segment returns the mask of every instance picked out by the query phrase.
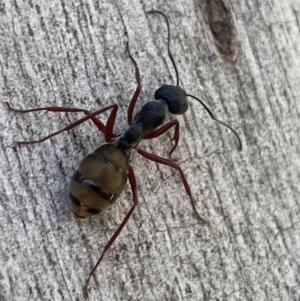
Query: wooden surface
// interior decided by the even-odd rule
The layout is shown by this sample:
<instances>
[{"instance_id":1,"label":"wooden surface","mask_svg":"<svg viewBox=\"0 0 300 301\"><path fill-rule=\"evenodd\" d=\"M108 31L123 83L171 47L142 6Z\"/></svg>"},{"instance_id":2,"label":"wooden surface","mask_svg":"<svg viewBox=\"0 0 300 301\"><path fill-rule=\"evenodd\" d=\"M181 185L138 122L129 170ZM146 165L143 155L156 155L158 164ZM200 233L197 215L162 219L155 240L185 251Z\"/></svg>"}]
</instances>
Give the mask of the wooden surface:
<instances>
[{"instance_id":1,"label":"wooden surface","mask_svg":"<svg viewBox=\"0 0 300 301\"><path fill-rule=\"evenodd\" d=\"M300 228L299 217L300 165L299 155L300 95L300 1L233 1L231 7L226 0L224 6L234 29L234 60L230 52L228 58L217 44L209 23L208 10L197 1L154 2L146 1L21 1L3 0L0 5L0 117L1 127L0 178L1 200L0 205L1 261L0 300L83 300L82 286L103 248L131 206L131 194L128 186L116 205L99 216L81 221L76 220L71 214L67 191L70 179L80 160L104 142L103 136L91 122L37 145L18 147L14 141L36 139L61 128L78 118L80 114L32 113L25 115L8 112L4 101L20 109L50 105L79 107L94 110L112 103L119 103L119 110L115 131L121 133L126 127L126 111L136 86L133 67L125 50L126 40L130 43L131 52L137 61L142 75L143 89L138 106L153 98L154 90L164 83L174 84L175 76L166 51L166 24L161 16L144 14L151 9L161 10L169 17L171 28L171 46L180 74L181 85L186 91L205 100L219 118L230 123L240 134L244 147L243 152L238 152L235 138L228 130L212 121L201 105L191 99L188 113L178 117L181 127L180 142L173 159L180 164L187 177L199 211L210 223L209 227L201 225L194 216L178 174L169 168L148 162L136 154L131 159L138 180L139 206L96 272L89 285L89 300L195 300L299 300ZM160 138L143 142L143 149L164 156L170 151L169 134Z\"/></svg>"}]
</instances>

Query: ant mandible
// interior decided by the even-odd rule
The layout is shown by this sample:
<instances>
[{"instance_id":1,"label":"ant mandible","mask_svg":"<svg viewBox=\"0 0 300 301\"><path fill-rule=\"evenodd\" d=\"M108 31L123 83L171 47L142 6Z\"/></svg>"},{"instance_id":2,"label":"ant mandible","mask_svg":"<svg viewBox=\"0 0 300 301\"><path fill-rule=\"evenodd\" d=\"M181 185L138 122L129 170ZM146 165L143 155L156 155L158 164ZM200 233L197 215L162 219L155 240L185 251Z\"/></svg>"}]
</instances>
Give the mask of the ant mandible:
<instances>
[{"instance_id":1,"label":"ant mandible","mask_svg":"<svg viewBox=\"0 0 300 301\"><path fill-rule=\"evenodd\" d=\"M118 136L113 132L114 125L118 108L118 104L113 104L93 112L84 109L61 107L47 107L24 110L14 109L7 103L8 108L12 111L23 113L39 111L60 112L82 112L85 116L62 129L36 141L22 141L17 144L32 144L42 142L58 134L72 129L88 120L92 121L105 136L106 143L84 158L72 178L70 186L70 198L73 205L73 211L76 217L83 218L97 214L114 203L122 191L128 178L133 196L133 205L104 248L102 254L93 268L84 286L84 293L86 297L89 280L102 260L106 252L111 246L127 222L138 203L136 179L132 168L129 164L131 150L135 149L142 156L147 159L176 169L179 173L186 192L189 197L194 212L199 220L203 223L207 223L197 211L195 205L187 179L178 164L169 159L163 158L140 149L138 144L144 139L152 139L160 136L170 129L174 128L173 140L175 144L169 153L169 158L179 143L179 122L175 119L162 126L168 112L175 115L184 114L188 108L187 96L200 102L212 119L230 129L238 139L239 150L243 150L241 140L236 131L227 124L217 119L205 103L196 97L186 93L179 85L179 74L173 56L170 50L170 28L168 20L165 14L155 10L147 12L161 14L166 21L168 37L167 45L169 57L175 70L177 82L176 86L165 84L155 91L154 100L147 102L133 118L133 112L142 88L138 65L130 53L128 43L126 49L135 68L135 75L137 87L128 107L127 118L129 127L122 135ZM96 116L110 110L111 111L105 126Z\"/></svg>"}]
</instances>

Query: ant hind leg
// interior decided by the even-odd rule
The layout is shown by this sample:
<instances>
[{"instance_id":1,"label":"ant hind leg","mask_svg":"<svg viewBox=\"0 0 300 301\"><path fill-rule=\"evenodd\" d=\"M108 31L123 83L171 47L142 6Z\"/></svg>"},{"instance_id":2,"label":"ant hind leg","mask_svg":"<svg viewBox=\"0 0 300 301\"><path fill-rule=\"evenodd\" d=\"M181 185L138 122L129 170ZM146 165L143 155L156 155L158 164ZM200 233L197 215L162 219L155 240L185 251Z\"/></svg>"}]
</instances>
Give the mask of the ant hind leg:
<instances>
[{"instance_id":1,"label":"ant hind leg","mask_svg":"<svg viewBox=\"0 0 300 301\"><path fill-rule=\"evenodd\" d=\"M172 161L158 156L144 151L145 150L139 149L138 148L138 153L147 159L148 159L157 163L169 166L170 167L174 168L178 171L179 171L181 178L183 184L186 192L190 198L191 204L194 212L201 223L205 224L209 224L209 222L202 217L201 217L196 208L195 203L195 202L192 196L190 187L184 174L179 165Z\"/></svg>"}]
</instances>

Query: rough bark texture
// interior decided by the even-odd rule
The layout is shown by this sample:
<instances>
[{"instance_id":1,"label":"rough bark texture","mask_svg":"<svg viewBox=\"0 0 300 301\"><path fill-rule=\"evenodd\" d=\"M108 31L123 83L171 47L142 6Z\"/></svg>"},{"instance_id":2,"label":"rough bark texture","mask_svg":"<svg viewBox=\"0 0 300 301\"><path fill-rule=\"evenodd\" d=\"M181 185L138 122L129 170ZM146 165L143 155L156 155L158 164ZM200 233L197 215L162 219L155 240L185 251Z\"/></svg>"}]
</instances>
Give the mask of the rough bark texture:
<instances>
[{"instance_id":1,"label":"rough bark texture","mask_svg":"<svg viewBox=\"0 0 300 301\"><path fill-rule=\"evenodd\" d=\"M178 66L182 86L188 92L206 101L219 118L230 123L242 137L244 152L238 152L235 138L228 130L212 121L200 105L191 99L188 113L178 117L181 127L180 142L173 159L180 164L189 182L199 211L210 223L209 227L199 223L195 217L178 174L174 170L146 161L136 154L132 159L139 186L139 206L96 272L89 285L89 300L289 300L299 300L300 218L299 210L300 174L299 146L300 104L300 1L232 1L232 6L225 5L225 12L233 29L235 45L235 60L228 59L220 49L232 38L222 39L222 22L212 25L207 20L216 21L220 13L209 18L199 1L122 1L41 1L2 0L0 7L0 92L2 104L0 108L1 138L0 164L1 168L0 187L1 274L0 285L1 300L83 300L82 287L92 266L131 205L131 194L128 186L115 206L94 218L78 221L71 214L68 196L70 178L82 158L104 142L103 136L91 122L37 145L18 147L14 141L40 138L79 118L80 114L44 113L15 114L7 110L4 101L18 108L40 107L49 105L82 107L92 111L112 103L120 105L115 131L121 133L126 126L126 111L136 86L133 67L124 48L127 40L141 70L143 89L138 106L153 98L154 90L164 83L175 83L175 77L166 49L166 24L161 16L144 14L151 9L162 10L169 18L171 29L171 48ZM143 149L166 157L171 146L168 133L161 138L143 142Z\"/></svg>"}]
</instances>

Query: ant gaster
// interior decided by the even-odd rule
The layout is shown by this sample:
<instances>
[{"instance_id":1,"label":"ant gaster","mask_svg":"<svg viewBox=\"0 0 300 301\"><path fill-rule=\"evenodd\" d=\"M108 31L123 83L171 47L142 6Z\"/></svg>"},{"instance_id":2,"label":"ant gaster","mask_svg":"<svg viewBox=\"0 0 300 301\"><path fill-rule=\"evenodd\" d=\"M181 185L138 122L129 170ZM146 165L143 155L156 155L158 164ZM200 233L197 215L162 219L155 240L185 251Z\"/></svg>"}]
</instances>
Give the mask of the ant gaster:
<instances>
[{"instance_id":1,"label":"ant gaster","mask_svg":"<svg viewBox=\"0 0 300 301\"><path fill-rule=\"evenodd\" d=\"M39 140L18 142L18 144L28 144L39 143L62 132L70 130L88 120L92 120L105 137L106 143L84 158L72 178L70 186L70 198L72 202L75 216L82 218L97 214L114 203L122 191L128 177L133 196L133 205L104 248L99 260L91 271L84 287L84 294L87 295L87 289L89 281L107 251L111 246L132 214L138 202L136 181L133 169L129 163L130 153L133 148L145 158L158 163L163 164L175 169L179 172L185 190L190 199L192 207L198 219L204 223L208 223L197 212L188 182L179 165L172 161L147 152L138 147L141 140L158 137L174 126L173 140L175 144L169 153L169 157L177 146L179 138L179 122L175 119L162 126L167 114L184 114L188 108L187 96L193 98L202 104L211 118L230 129L238 139L240 151L242 148L242 143L237 133L227 124L217 119L208 107L198 98L185 92L179 85L179 77L177 68L170 50L170 29L167 17L160 11L150 11L147 13L157 13L163 16L167 24L168 38L168 55L175 70L177 82L176 86L163 84L154 94L155 100L147 102L133 118L133 112L142 87L138 65L130 53L128 43L126 49L135 68L135 75L137 83L137 87L128 107L127 116L129 127L119 138L113 131L115 121L118 108L117 104L110 105L94 112L90 112L84 109L61 107L47 107L24 110L13 109L7 102L8 108L13 111L23 113L39 111L64 112L80 112L86 115L62 129ZM111 111L105 126L96 116L110 110Z\"/></svg>"}]
</instances>

